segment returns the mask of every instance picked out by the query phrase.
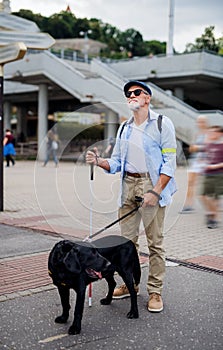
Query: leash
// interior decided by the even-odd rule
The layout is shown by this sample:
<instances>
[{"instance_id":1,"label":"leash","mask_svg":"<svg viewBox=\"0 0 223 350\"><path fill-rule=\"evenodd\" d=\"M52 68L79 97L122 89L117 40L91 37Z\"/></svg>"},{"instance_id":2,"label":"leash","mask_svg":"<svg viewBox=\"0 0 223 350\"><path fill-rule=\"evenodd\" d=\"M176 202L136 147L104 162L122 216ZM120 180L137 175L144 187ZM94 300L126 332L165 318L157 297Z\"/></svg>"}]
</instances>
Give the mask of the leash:
<instances>
[{"instance_id":1,"label":"leash","mask_svg":"<svg viewBox=\"0 0 223 350\"><path fill-rule=\"evenodd\" d=\"M135 212L142 206L143 202L143 198L138 196L135 196L135 201L140 204L137 205L137 206L127 213L121 217L114 221L98 231L93 234L90 235L83 240L83 241L87 241L92 239L94 237L105 231L117 223L124 219L130 215L134 212Z\"/></svg>"}]
</instances>

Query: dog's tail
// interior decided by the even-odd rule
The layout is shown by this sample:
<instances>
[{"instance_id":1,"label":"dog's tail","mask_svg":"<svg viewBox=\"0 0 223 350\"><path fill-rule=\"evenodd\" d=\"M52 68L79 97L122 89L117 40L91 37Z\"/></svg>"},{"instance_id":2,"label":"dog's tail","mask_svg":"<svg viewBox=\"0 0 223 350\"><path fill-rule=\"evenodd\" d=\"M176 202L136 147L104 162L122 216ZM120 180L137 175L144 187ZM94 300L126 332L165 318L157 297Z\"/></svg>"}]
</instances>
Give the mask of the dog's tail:
<instances>
[{"instance_id":1,"label":"dog's tail","mask_svg":"<svg viewBox=\"0 0 223 350\"><path fill-rule=\"evenodd\" d=\"M138 254L136 248L135 250L133 266L133 274L135 285L139 285L141 277L141 270Z\"/></svg>"}]
</instances>

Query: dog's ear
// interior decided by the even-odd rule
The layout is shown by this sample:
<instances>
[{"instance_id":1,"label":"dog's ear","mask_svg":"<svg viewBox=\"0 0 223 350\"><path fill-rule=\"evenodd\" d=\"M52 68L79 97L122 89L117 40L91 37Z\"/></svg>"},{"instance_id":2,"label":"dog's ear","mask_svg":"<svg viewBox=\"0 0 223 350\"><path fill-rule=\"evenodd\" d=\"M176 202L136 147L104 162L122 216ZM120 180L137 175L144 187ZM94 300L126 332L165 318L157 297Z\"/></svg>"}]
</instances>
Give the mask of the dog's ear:
<instances>
[{"instance_id":1,"label":"dog's ear","mask_svg":"<svg viewBox=\"0 0 223 350\"><path fill-rule=\"evenodd\" d=\"M77 247L73 247L66 255L63 261L64 264L67 270L73 273L78 274L81 272L81 268L79 258L78 256L79 250Z\"/></svg>"}]
</instances>

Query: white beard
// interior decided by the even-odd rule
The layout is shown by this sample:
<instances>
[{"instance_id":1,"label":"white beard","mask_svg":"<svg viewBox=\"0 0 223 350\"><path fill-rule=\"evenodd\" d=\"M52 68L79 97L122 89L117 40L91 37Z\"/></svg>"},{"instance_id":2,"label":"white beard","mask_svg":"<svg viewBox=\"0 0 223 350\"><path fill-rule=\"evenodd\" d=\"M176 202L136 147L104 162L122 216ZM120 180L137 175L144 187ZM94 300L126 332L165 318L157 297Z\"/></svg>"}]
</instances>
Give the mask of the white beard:
<instances>
[{"instance_id":1,"label":"white beard","mask_svg":"<svg viewBox=\"0 0 223 350\"><path fill-rule=\"evenodd\" d=\"M132 102L128 104L128 106L131 111L135 111L139 109L140 108L140 104L137 102Z\"/></svg>"}]
</instances>

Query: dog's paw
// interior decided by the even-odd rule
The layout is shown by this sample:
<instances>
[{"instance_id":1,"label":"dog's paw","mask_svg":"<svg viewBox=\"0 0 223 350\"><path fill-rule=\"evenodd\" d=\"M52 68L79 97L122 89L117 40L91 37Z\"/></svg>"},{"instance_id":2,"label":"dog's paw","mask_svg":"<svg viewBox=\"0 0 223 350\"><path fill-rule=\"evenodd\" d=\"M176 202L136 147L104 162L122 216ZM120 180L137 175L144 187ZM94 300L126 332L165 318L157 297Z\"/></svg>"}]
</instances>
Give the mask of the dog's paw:
<instances>
[{"instance_id":1,"label":"dog's paw","mask_svg":"<svg viewBox=\"0 0 223 350\"><path fill-rule=\"evenodd\" d=\"M75 335L80 334L81 330L81 328L76 326L73 326L73 325L69 328L68 333L70 335Z\"/></svg>"},{"instance_id":2,"label":"dog's paw","mask_svg":"<svg viewBox=\"0 0 223 350\"><path fill-rule=\"evenodd\" d=\"M68 316L61 315L61 316L56 317L55 319L55 323L58 323L62 324L67 322L68 318Z\"/></svg>"},{"instance_id":3,"label":"dog's paw","mask_svg":"<svg viewBox=\"0 0 223 350\"><path fill-rule=\"evenodd\" d=\"M100 300L100 303L103 305L110 305L112 300L111 298L111 300L107 298L104 298Z\"/></svg>"},{"instance_id":4,"label":"dog's paw","mask_svg":"<svg viewBox=\"0 0 223 350\"><path fill-rule=\"evenodd\" d=\"M128 311L127 317L128 319L132 319L139 318L139 314L138 311L132 311L131 309L129 313Z\"/></svg>"}]
</instances>

